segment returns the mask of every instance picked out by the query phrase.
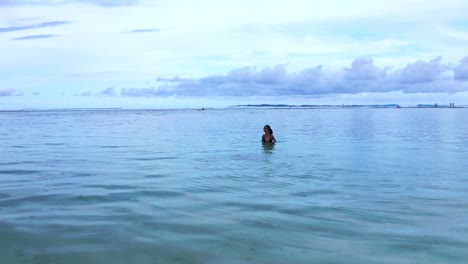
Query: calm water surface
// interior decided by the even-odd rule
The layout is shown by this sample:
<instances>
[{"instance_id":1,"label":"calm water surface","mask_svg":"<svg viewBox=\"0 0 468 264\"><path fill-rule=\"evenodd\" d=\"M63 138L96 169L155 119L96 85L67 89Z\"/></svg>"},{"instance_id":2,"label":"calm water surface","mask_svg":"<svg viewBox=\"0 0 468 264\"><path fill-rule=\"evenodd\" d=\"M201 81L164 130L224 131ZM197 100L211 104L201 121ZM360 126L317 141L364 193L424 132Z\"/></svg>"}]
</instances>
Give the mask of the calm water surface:
<instances>
[{"instance_id":1,"label":"calm water surface","mask_svg":"<svg viewBox=\"0 0 468 264\"><path fill-rule=\"evenodd\" d=\"M132 110L0 112L0 263L9 263L467 263L468 257L468 109L226 109L222 110ZM260 143L264 124L270 124L278 140L274 145Z\"/></svg>"}]
</instances>

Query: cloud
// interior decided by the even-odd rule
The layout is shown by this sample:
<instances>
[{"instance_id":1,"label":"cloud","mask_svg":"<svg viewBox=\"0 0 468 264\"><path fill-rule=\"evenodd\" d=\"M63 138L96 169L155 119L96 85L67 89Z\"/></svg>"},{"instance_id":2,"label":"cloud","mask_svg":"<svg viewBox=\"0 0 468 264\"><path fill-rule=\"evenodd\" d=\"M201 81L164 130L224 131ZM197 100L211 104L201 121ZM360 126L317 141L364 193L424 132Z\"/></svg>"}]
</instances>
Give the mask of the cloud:
<instances>
[{"instance_id":1,"label":"cloud","mask_svg":"<svg viewBox=\"0 0 468 264\"><path fill-rule=\"evenodd\" d=\"M126 6L130 6L138 4L140 2L137 0L76 0L74 1L67 1L70 2L79 2L84 3L101 6L104 7L111 7Z\"/></svg>"},{"instance_id":2,"label":"cloud","mask_svg":"<svg viewBox=\"0 0 468 264\"><path fill-rule=\"evenodd\" d=\"M152 28L148 29L136 29L123 32L126 33L145 33L156 32L160 32L163 30L161 29L155 28Z\"/></svg>"},{"instance_id":3,"label":"cloud","mask_svg":"<svg viewBox=\"0 0 468 264\"><path fill-rule=\"evenodd\" d=\"M320 65L302 70L298 72L288 72L285 65L279 65L258 69L254 67L245 67L233 70L223 75L213 75L200 78L181 78L177 76L172 78L159 78L155 80L163 85L158 87L142 88L127 88L121 89L121 96L142 97L163 97L167 96L190 97L216 96L229 97L256 96L323 96L329 94L381 93L398 91L406 93L451 93L468 91L468 82L460 81L468 79L468 55L461 62L457 67L451 67L441 62L441 56L429 61L419 60L413 63L409 63L405 67L391 71L389 67L380 67L374 64L372 59L366 58L357 58L351 63L351 67L346 67L340 70L326 70Z\"/></svg>"},{"instance_id":4,"label":"cloud","mask_svg":"<svg viewBox=\"0 0 468 264\"><path fill-rule=\"evenodd\" d=\"M345 68L344 71L346 78L350 80L374 80L384 78L386 77L386 71L375 66L372 59L362 58L358 58L353 61L350 68Z\"/></svg>"},{"instance_id":5,"label":"cloud","mask_svg":"<svg viewBox=\"0 0 468 264\"><path fill-rule=\"evenodd\" d=\"M10 0L0 0L0 7L3 6L5 6L17 4L18 1Z\"/></svg>"},{"instance_id":6,"label":"cloud","mask_svg":"<svg viewBox=\"0 0 468 264\"><path fill-rule=\"evenodd\" d=\"M122 96L135 97L150 97L163 96L170 95L168 94L165 95L165 94L152 87L150 88L122 88L120 92Z\"/></svg>"},{"instance_id":7,"label":"cloud","mask_svg":"<svg viewBox=\"0 0 468 264\"><path fill-rule=\"evenodd\" d=\"M30 35L32 36L27 36L15 38L11 39L14 40L25 40L38 39L42 39L51 38L60 37L57 35Z\"/></svg>"},{"instance_id":8,"label":"cloud","mask_svg":"<svg viewBox=\"0 0 468 264\"><path fill-rule=\"evenodd\" d=\"M46 22L35 24L26 25L22 26L16 26L6 27L0 28L0 33L3 33L15 31L19 31L32 29L43 28L60 26L68 24L71 24L71 22L67 21L49 21L51 22Z\"/></svg>"},{"instance_id":9,"label":"cloud","mask_svg":"<svg viewBox=\"0 0 468 264\"><path fill-rule=\"evenodd\" d=\"M63 1L57 0L14 0L16 1L10 0L0 0L0 6L27 5L58 5L68 3L82 3L106 7L130 6L138 4L140 2L137 0L61 0Z\"/></svg>"},{"instance_id":10,"label":"cloud","mask_svg":"<svg viewBox=\"0 0 468 264\"><path fill-rule=\"evenodd\" d=\"M103 90L99 93L99 95L108 96L116 96L117 94L113 87L108 87L110 88L107 88Z\"/></svg>"},{"instance_id":11,"label":"cloud","mask_svg":"<svg viewBox=\"0 0 468 264\"><path fill-rule=\"evenodd\" d=\"M454 68L454 78L457 80L468 80L468 54L467 56L463 58L460 62L460 63L461 64Z\"/></svg>"},{"instance_id":12,"label":"cloud","mask_svg":"<svg viewBox=\"0 0 468 264\"><path fill-rule=\"evenodd\" d=\"M88 91L84 92L78 95L79 96L91 96L92 94L92 92L91 91Z\"/></svg>"},{"instance_id":13,"label":"cloud","mask_svg":"<svg viewBox=\"0 0 468 264\"><path fill-rule=\"evenodd\" d=\"M23 95L18 93L17 93L15 89L13 89L9 88L11 89L6 89L0 90L0 96L18 96Z\"/></svg>"},{"instance_id":14,"label":"cloud","mask_svg":"<svg viewBox=\"0 0 468 264\"><path fill-rule=\"evenodd\" d=\"M396 72L395 75L396 80L400 83L405 84L426 83L435 81L443 78L443 73L448 70L448 66L441 63L441 57L437 57L437 58L429 62L419 61L414 62L416 63L409 64L404 68Z\"/></svg>"}]
</instances>

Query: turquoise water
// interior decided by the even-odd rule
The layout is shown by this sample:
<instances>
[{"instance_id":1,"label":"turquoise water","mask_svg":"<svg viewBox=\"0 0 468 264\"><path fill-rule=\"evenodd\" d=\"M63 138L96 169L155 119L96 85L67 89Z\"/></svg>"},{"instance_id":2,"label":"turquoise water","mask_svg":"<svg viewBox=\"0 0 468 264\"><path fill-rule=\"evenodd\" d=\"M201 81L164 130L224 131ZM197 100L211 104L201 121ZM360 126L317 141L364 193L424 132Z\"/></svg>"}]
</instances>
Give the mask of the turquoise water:
<instances>
[{"instance_id":1,"label":"turquoise water","mask_svg":"<svg viewBox=\"0 0 468 264\"><path fill-rule=\"evenodd\" d=\"M468 109L224 109L220 110L116 110L0 112L0 263L392 263L466 263L468 256ZM275 145L264 145L260 142L264 124L270 124L278 141Z\"/></svg>"}]
</instances>

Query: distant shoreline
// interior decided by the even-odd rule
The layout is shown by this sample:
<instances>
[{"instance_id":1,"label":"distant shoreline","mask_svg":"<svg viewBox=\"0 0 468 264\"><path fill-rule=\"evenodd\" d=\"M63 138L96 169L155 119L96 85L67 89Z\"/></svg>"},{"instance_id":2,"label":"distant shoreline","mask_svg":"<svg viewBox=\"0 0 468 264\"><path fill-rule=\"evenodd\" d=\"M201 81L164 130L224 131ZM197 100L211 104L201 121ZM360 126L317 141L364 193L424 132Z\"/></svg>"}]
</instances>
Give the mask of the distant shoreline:
<instances>
[{"instance_id":1,"label":"distant shoreline","mask_svg":"<svg viewBox=\"0 0 468 264\"><path fill-rule=\"evenodd\" d=\"M464 108L468 108L468 105L453 106L447 105L420 104L413 106L401 106L397 104L380 104L362 105L354 104L348 105L344 104L340 105L331 105L327 104L323 105L299 105L277 104L247 104L243 105L233 105L225 107L214 107L192 108L35 108L13 109L0 109L0 112L24 112L47 111L133 111L142 110L153 111L176 110L199 110L232 109L245 109L249 108L251 109L258 108L281 109L361 109L365 108L382 109L412 109L431 108L438 109L436 108L445 109L454 108L459 109Z\"/></svg>"},{"instance_id":2,"label":"distant shoreline","mask_svg":"<svg viewBox=\"0 0 468 264\"><path fill-rule=\"evenodd\" d=\"M329 109L352 108L467 108L468 106L461 105L461 106L440 105L430 104L420 104L413 106L403 106L396 104L382 104L360 105L356 104L348 105L344 104L340 105L298 105L276 104L248 104L246 105L234 105L229 107L233 108L237 108L235 107L242 108L299 108L297 109L306 108L318 108L316 109L325 108Z\"/></svg>"}]
</instances>

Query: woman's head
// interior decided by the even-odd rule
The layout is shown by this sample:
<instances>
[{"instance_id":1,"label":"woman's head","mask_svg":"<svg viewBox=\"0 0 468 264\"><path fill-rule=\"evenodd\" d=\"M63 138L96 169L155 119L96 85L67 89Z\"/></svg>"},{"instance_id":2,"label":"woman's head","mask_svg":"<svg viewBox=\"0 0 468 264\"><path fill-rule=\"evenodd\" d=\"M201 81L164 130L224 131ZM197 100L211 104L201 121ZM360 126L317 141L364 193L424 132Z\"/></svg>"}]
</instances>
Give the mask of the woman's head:
<instances>
[{"instance_id":1,"label":"woman's head","mask_svg":"<svg viewBox=\"0 0 468 264\"><path fill-rule=\"evenodd\" d=\"M265 133L268 132L269 134L273 134L273 131L269 125L265 125L264 128Z\"/></svg>"}]
</instances>

